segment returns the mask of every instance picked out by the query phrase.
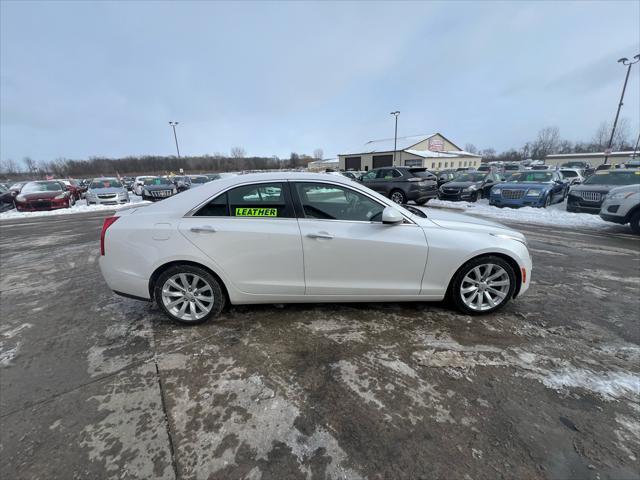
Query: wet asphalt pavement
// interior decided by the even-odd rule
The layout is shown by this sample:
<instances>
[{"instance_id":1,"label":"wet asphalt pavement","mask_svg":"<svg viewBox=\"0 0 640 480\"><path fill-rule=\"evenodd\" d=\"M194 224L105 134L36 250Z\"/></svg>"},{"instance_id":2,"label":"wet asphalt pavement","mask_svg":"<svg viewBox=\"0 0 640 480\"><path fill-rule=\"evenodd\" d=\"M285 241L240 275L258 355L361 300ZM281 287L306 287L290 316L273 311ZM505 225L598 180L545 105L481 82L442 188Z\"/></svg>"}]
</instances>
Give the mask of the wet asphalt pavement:
<instances>
[{"instance_id":1,"label":"wet asphalt pavement","mask_svg":"<svg viewBox=\"0 0 640 480\"><path fill-rule=\"evenodd\" d=\"M640 479L640 241L618 226L604 232L517 225L527 235L534 261L531 291L495 315L471 318L440 304L382 304L247 306L228 308L217 322L189 328L173 324L153 305L112 295L97 268L102 213L1 221L0 236L0 479L200 478L209 479L369 478L374 479Z\"/></svg>"}]
</instances>

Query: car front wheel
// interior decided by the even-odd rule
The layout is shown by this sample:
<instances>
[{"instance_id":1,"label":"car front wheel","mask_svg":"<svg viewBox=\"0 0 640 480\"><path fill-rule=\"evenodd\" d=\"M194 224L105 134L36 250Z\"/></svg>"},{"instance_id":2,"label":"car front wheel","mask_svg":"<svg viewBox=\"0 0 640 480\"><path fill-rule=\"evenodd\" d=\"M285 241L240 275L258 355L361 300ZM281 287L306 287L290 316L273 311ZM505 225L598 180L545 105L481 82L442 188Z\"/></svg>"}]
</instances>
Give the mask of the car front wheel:
<instances>
[{"instance_id":1,"label":"car front wheel","mask_svg":"<svg viewBox=\"0 0 640 480\"><path fill-rule=\"evenodd\" d=\"M454 278L451 291L452 299L457 308L464 313L474 315L491 313L505 306L513 296L516 286L516 275L512 266L502 258L494 256L483 256L469 261L459 269Z\"/></svg>"},{"instance_id":2,"label":"car front wheel","mask_svg":"<svg viewBox=\"0 0 640 480\"><path fill-rule=\"evenodd\" d=\"M224 307L226 299L218 280L212 276L209 272L202 268L191 265L178 265L169 268L160 275L155 284L154 295L158 306L173 320L179 323L192 325L202 323L211 318L218 316Z\"/></svg>"}]
</instances>

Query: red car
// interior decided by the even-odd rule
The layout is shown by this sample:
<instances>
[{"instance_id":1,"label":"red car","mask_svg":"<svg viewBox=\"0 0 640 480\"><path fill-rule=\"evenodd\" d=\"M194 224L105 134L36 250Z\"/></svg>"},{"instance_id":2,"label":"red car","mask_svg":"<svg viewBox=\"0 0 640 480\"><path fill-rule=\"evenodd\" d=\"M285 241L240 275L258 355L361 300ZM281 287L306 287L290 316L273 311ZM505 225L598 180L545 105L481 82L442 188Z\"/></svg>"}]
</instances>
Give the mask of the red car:
<instances>
[{"instance_id":1,"label":"red car","mask_svg":"<svg viewBox=\"0 0 640 480\"><path fill-rule=\"evenodd\" d=\"M17 210L22 212L25 211L34 211L51 210L63 208L69 208L76 202L71 192L66 189L66 185L59 181L50 180L52 181L40 181L30 182L24 185L14 201Z\"/></svg>"},{"instance_id":2,"label":"red car","mask_svg":"<svg viewBox=\"0 0 640 480\"><path fill-rule=\"evenodd\" d=\"M71 192L75 200L80 200L82 195L82 191L80 186L78 182L72 179L56 179L55 181L63 183L66 187L67 190Z\"/></svg>"}]
</instances>

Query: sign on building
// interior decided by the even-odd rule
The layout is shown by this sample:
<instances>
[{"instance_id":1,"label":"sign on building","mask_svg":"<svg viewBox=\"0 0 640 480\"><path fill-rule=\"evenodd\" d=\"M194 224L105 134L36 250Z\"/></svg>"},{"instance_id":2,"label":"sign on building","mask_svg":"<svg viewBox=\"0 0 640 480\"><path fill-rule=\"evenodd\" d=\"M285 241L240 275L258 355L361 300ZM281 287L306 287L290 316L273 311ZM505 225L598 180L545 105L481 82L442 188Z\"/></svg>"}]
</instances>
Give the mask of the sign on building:
<instances>
[{"instance_id":1,"label":"sign on building","mask_svg":"<svg viewBox=\"0 0 640 480\"><path fill-rule=\"evenodd\" d=\"M438 139L430 139L429 142L428 146L429 150L434 151L443 151L444 149L444 143L442 140Z\"/></svg>"}]
</instances>

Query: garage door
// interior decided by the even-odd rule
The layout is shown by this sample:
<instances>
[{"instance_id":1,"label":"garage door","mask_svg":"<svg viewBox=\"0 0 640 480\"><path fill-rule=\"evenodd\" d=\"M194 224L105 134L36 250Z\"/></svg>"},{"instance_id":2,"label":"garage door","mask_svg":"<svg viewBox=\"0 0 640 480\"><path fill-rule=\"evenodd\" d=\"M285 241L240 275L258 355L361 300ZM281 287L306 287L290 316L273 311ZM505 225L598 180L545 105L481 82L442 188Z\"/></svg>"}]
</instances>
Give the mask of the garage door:
<instances>
[{"instance_id":1,"label":"garage door","mask_svg":"<svg viewBox=\"0 0 640 480\"><path fill-rule=\"evenodd\" d=\"M345 169L348 170L357 170L357 171L361 170L361 157L346 157L345 160Z\"/></svg>"},{"instance_id":2,"label":"garage door","mask_svg":"<svg viewBox=\"0 0 640 480\"><path fill-rule=\"evenodd\" d=\"M373 156L373 168L386 167L393 166L393 155L376 155L378 156Z\"/></svg>"}]
</instances>

